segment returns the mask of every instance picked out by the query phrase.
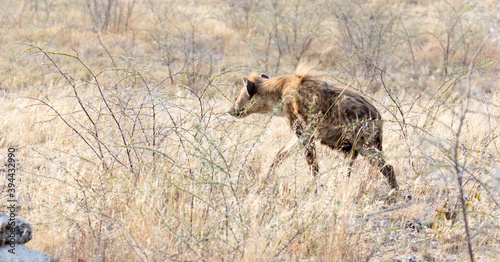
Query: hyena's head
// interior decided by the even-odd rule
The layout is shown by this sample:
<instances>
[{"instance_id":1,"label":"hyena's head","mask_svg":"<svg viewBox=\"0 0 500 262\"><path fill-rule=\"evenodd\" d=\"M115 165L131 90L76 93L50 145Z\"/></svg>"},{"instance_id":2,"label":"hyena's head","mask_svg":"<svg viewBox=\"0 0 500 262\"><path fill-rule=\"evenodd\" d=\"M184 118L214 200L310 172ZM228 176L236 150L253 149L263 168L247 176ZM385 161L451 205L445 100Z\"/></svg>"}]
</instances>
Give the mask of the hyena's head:
<instances>
[{"instance_id":1,"label":"hyena's head","mask_svg":"<svg viewBox=\"0 0 500 262\"><path fill-rule=\"evenodd\" d=\"M251 78L243 78L243 86L240 90L236 96L235 102L233 106L228 113L235 117L241 118L249 115L255 113L264 113L269 112L273 108L269 108L268 104L267 99L268 94L263 87L262 81L269 78L266 74L261 74L260 76L256 75L249 76Z\"/></svg>"}]
</instances>

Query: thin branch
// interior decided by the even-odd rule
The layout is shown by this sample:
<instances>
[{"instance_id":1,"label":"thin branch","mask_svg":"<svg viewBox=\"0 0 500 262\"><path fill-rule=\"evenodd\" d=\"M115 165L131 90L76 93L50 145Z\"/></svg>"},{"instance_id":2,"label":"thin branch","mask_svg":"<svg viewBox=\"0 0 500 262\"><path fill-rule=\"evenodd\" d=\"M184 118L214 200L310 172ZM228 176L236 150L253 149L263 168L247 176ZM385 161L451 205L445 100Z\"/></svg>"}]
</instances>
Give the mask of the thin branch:
<instances>
[{"instance_id":1,"label":"thin branch","mask_svg":"<svg viewBox=\"0 0 500 262\"><path fill-rule=\"evenodd\" d=\"M482 50L489 39L489 36L485 38L485 39L481 45L478 49L475 55L471 61L469 65L467 77L468 84L467 84L465 105L464 110L461 117L460 116L459 124L455 139L454 154L454 158L455 170L459 186L460 200L462 208L464 223L467 239L468 249L470 261L473 262L474 258L471 241L467 217L463 186L462 177L463 179L463 171L461 173L458 158L458 149L460 141L460 136L465 118L468 111L469 102L471 94L471 76L476 58L477 58Z\"/></svg>"}]
</instances>

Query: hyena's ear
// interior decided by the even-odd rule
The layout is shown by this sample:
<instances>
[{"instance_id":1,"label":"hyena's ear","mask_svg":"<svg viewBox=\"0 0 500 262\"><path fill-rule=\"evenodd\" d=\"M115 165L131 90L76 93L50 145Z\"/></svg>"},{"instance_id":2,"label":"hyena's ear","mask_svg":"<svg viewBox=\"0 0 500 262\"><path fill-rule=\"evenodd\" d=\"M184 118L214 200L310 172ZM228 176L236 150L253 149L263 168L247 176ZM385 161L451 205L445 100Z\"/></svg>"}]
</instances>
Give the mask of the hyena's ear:
<instances>
[{"instance_id":1,"label":"hyena's ear","mask_svg":"<svg viewBox=\"0 0 500 262\"><path fill-rule=\"evenodd\" d=\"M246 78L243 78L243 80L246 86L248 94L252 97L254 94L255 96L256 90L257 92L256 88L255 83L252 82Z\"/></svg>"},{"instance_id":2,"label":"hyena's ear","mask_svg":"<svg viewBox=\"0 0 500 262\"><path fill-rule=\"evenodd\" d=\"M268 78L270 77L265 74L261 74L261 77L266 79L270 79Z\"/></svg>"}]
</instances>

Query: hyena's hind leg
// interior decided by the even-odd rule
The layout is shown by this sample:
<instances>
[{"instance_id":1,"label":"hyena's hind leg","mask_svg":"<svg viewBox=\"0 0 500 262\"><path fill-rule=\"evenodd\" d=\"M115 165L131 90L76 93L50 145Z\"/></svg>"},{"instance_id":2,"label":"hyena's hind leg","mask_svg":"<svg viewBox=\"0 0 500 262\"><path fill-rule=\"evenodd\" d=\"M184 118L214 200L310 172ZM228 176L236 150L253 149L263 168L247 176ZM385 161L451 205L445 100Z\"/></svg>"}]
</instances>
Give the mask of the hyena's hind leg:
<instances>
[{"instance_id":1,"label":"hyena's hind leg","mask_svg":"<svg viewBox=\"0 0 500 262\"><path fill-rule=\"evenodd\" d=\"M379 169L380 172L387 178L389 185L392 189L394 189L398 190L399 187L396 178L394 168L384 160L383 156L381 151L375 148L363 148L359 150L360 154L369 159L370 163L371 164Z\"/></svg>"},{"instance_id":2,"label":"hyena's hind leg","mask_svg":"<svg viewBox=\"0 0 500 262\"><path fill-rule=\"evenodd\" d=\"M359 154L358 150L357 150L354 148L353 148L352 144L348 143L347 144L340 146L339 150L343 153L344 159L349 160L349 164L347 176L349 178L351 175L353 169L353 165L355 161ZM330 148L334 148L336 147L332 147Z\"/></svg>"}]
</instances>

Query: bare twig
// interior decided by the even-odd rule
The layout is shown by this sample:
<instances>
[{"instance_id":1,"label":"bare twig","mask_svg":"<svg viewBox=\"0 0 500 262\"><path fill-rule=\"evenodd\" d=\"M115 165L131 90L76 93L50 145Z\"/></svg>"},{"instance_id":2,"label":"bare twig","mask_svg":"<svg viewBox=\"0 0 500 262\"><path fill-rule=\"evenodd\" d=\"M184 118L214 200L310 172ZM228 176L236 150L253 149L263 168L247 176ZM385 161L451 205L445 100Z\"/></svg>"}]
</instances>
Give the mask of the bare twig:
<instances>
[{"instance_id":1,"label":"bare twig","mask_svg":"<svg viewBox=\"0 0 500 262\"><path fill-rule=\"evenodd\" d=\"M106 46L104 44L101 39L100 35L97 29L96 28L95 33L100 44L103 48L110 59L114 67L117 68L117 66L113 57Z\"/></svg>"},{"instance_id":2,"label":"bare twig","mask_svg":"<svg viewBox=\"0 0 500 262\"><path fill-rule=\"evenodd\" d=\"M463 173L460 169L458 158L458 149L460 141L460 136L465 118L468 111L469 102L471 94L471 76L476 58L477 58L482 50L489 39L487 36L478 49L475 55L469 64L467 78L467 85L464 110L460 118L457 132L455 138L454 154L454 158L455 170L459 186L460 200L462 208L463 217L467 240L469 256L471 262L473 262L474 258L470 236L467 215L463 186L462 177L463 179Z\"/></svg>"}]
</instances>

